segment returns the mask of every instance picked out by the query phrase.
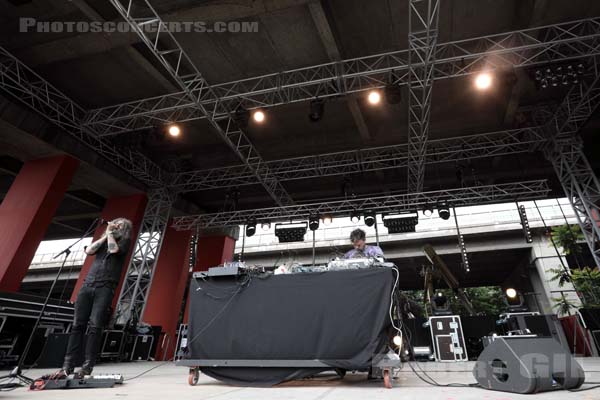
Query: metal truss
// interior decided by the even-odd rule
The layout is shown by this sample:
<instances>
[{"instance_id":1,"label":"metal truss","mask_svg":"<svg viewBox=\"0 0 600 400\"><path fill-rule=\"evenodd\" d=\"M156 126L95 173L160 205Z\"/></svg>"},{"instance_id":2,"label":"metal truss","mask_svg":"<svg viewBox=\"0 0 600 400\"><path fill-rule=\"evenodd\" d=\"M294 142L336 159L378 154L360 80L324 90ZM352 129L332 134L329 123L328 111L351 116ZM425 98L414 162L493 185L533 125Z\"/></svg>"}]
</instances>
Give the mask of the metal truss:
<instances>
[{"instance_id":1,"label":"metal truss","mask_svg":"<svg viewBox=\"0 0 600 400\"><path fill-rule=\"evenodd\" d=\"M148 197L148 202L133 253L123 283L115 312L115 322L120 325L134 325L141 321L144 311L149 291L166 229L168 227L169 219L174 197L170 191L165 189L160 189L149 192Z\"/></svg>"},{"instance_id":2,"label":"metal truss","mask_svg":"<svg viewBox=\"0 0 600 400\"><path fill-rule=\"evenodd\" d=\"M357 210L364 211L372 210L378 213L391 212L411 211L417 209L422 209L425 205L445 201L455 207L495 203L504 201L527 200L544 198L551 192L546 180L535 180L531 181L443 190L420 193L410 193L375 197L347 199L329 202L304 204L284 207L256 209L178 217L173 219L173 227L179 230L189 230L195 228L220 227L245 224L248 220L267 221L274 222L306 219L311 215L349 216L350 213Z\"/></svg>"},{"instance_id":3,"label":"metal truss","mask_svg":"<svg viewBox=\"0 0 600 400\"><path fill-rule=\"evenodd\" d=\"M436 51L438 23L439 17L439 0L409 0L409 24L408 41L409 45L408 58L408 180L407 188L409 192L422 192L424 182L426 150L429 128L434 66Z\"/></svg>"},{"instance_id":4,"label":"metal truss","mask_svg":"<svg viewBox=\"0 0 600 400\"><path fill-rule=\"evenodd\" d=\"M577 219L596 265L600 267L600 184L583 151L581 139L577 135L579 130L600 104L600 75L596 69L596 76L591 82L585 82L573 88L567 95L557 111L555 117L547 125L547 133L552 139L545 151L546 156L552 164L566 195L575 211ZM592 67L598 69L597 63Z\"/></svg>"},{"instance_id":5,"label":"metal truss","mask_svg":"<svg viewBox=\"0 0 600 400\"><path fill-rule=\"evenodd\" d=\"M353 151L331 153L273 161L267 163L272 174L280 181L314 178L326 176L343 175L365 172L406 167L409 161L407 144L369 148ZM535 151L541 148L547 140L540 128L535 127L524 128L428 141L426 149L425 163L429 164L478 158L489 157ZM179 192L188 192L256 184L257 182L253 174L246 166L238 166L183 172L175 175L170 187Z\"/></svg>"},{"instance_id":6,"label":"metal truss","mask_svg":"<svg viewBox=\"0 0 600 400\"><path fill-rule=\"evenodd\" d=\"M90 111L86 117L86 123L102 135L109 135L176 122L182 122L206 118L199 110L200 106L212 111L212 118L217 119L227 118L228 114L242 105L247 109L275 106L295 102L341 95L382 87L389 84L408 84L408 50L393 52L333 62L214 85L200 93L194 92L193 98L200 98L199 105L185 91L116 105ZM535 65L577 58L584 58L600 54L600 18L587 19L438 44L435 49L433 79L443 79L466 75L484 70L503 69Z\"/></svg>"},{"instance_id":7,"label":"metal truss","mask_svg":"<svg viewBox=\"0 0 600 400\"><path fill-rule=\"evenodd\" d=\"M106 138L99 137L98 133L93 131L94 127L82 127L81 122L85 114L85 110L39 75L25 65L5 49L0 46L0 87L22 103L29 107L52 123L56 125L98 154L116 165L149 187L160 185L166 180L165 175L160 167L141 153L129 150L122 151L116 147Z\"/></svg>"},{"instance_id":8,"label":"metal truss","mask_svg":"<svg viewBox=\"0 0 600 400\"><path fill-rule=\"evenodd\" d=\"M124 19L133 27L135 31L183 90L184 95L188 102L194 103L195 112L208 120L212 126L252 173L279 206L292 205L293 201L285 189L272 175L260 155L229 113L235 112L235 108L223 108L223 104L218 101L218 96L208 84L160 17L151 5L148 0L110 0ZM209 98L216 101L209 103L202 103L203 98ZM216 116L217 110L221 110L222 119Z\"/></svg>"}]
</instances>

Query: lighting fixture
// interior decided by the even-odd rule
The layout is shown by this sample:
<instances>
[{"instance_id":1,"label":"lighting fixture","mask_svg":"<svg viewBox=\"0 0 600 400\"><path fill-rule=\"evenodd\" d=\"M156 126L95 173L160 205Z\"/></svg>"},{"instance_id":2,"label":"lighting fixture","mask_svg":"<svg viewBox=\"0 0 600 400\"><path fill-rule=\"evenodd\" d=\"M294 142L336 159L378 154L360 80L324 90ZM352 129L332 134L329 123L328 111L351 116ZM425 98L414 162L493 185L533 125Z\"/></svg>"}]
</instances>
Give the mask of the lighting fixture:
<instances>
[{"instance_id":1,"label":"lighting fixture","mask_svg":"<svg viewBox=\"0 0 600 400\"><path fill-rule=\"evenodd\" d=\"M308 226L311 231L316 231L319 227L319 216L315 214L309 217L309 221Z\"/></svg>"},{"instance_id":2,"label":"lighting fixture","mask_svg":"<svg viewBox=\"0 0 600 400\"><path fill-rule=\"evenodd\" d=\"M301 223L295 223L283 224L279 223L275 225L275 234L278 238L280 243L296 242L300 242L304 241L304 236L307 231L307 225L306 221Z\"/></svg>"},{"instance_id":3,"label":"lighting fixture","mask_svg":"<svg viewBox=\"0 0 600 400\"><path fill-rule=\"evenodd\" d=\"M527 309L526 304L525 306L524 298L521 292L513 288L507 288L505 292L504 301L510 311L516 312L517 311L526 311Z\"/></svg>"},{"instance_id":4,"label":"lighting fixture","mask_svg":"<svg viewBox=\"0 0 600 400\"><path fill-rule=\"evenodd\" d=\"M180 127L178 125L174 124L169 126L168 131L169 135L173 137L177 137L180 135L181 131Z\"/></svg>"},{"instance_id":5,"label":"lighting fixture","mask_svg":"<svg viewBox=\"0 0 600 400\"><path fill-rule=\"evenodd\" d=\"M366 226L371 227L375 224L376 220L376 214L372 211L366 211L364 215L364 222Z\"/></svg>"},{"instance_id":6,"label":"lighting fixture","mask_svg":"<svg viewBox=\"0 0 600 400\"><path fill-rule=\"evenodd\" d=\"M400 335L396 335L393 337L393 341L394 345L398 347L399 349L402 345L402 336Z\"/></svg>"},{"instance_id":7,"label":"lighting fixture","mask_svg":"<svg viewBox=\"0 0 600 400\"><path fill-rule=\"evenodd\" d=\"M507 297L512 299L517 297L517 291L513 288L507 288L505 292Z\"/></svg>"},{"instance_id":8,"label":"lighting fixture","mask_svg":"<svg viewBox=\"0 0 600 400\"><path fill-rule=\"evenodd\" d=\"M389 215L387 214L382 217L384 226L388 229L388 233L398 233L415 232L415 228L418 223L418 215L416 211L414 212L405 213Z\"/></svg>"},{"instance_id":9,"label":"lighting fixture","mask_svg":"<svg viewBox=\"0 0 600 400\"><path fill-rule=\"evenodd\" d=\"M324 215L322 218L324 225L330 225L332 222L332 217L329 215Z\"/></svg>"},{"instance_id":10,"label":"lighting fixture","mask_svg":"<svg viewBox=\"0 0 600 400\"><path fill-rule=\"evenodd\" d=\"M250 112L244 108L240 106L241 107L238 107L234 113L233 118L237 125L241 128L246 128L248 124L250 116Z\"/></svg>"},{"instance_id":11,"label":"lighting fixture","mask_svg":"<svg viewBox=\"0 0 600 400\"><path fill-rule=\"evenodd\" d=\"M374 91L370 91L368 95L368 100L370 104L374 105L379 104L381 100L381 96L379 92L380 91L372 90Z\"/></svg>"},{"instance_id":12,"label":"lighting fixture","mask_svg":"<svg viewBox=\"0 0 600 400\"><path fill-rule=\"evenodd\" d=\"M315 99L310 102L309 111L309 120L313 122L316 122L322 119L324 112L324 101L321 99Z\"/></svg>"},{"instance_id":13,"label":"lighting fixture","mask_svg":"<svg viewBox=\"0 0 600 400\"><path fill-rule=\"evenodd\" d=\"M481 73L476 76L475 81L475 85L477 89L481 90L485 90L491 87L492 81L492 75L488 73Z\"/></svg>"},{"instance_id":14,"label":"lighting fixture","mask_svg":"<svg viewBox=\"0 0 600 400\"><path fill-rule=\"evenodd\" d=\"M256 110L253 114L253 118L255 122L261 123L265 120L265 116L264 112L260 110Z\"/></svg>"},{"instance_id":15,"label":"lighting fixture","mask_svg":"<svg viewBox=\"0 0 600 400\"><path fill-rule=\"evenodd\" d=\"M429 203L428 203L424 206L423 211L423 215L427 217L430 217L432 214L433 216L433 206Z\"/></svg>"},{"instance_id":16,"label":"lighting fixture","mask_svg":"<svg viewBox=\"0 0 600 400\"><path fill-rule=\"evenodd\" d=\"M353 211L350 215L351 222L355 224L357 224L359 221L360 223L360 213L356 211Z\"/></svg>"},{"instance_id":17,"label":"lighting fixture","mask_svg":"<svg viewBox=\"0 0 600 400\"><path fill-rule=\"evenodd\" d=\"M518 211L521 223L524 236L527 243L532 243L533 241L531 232L530 227L528 222L528 218L526 214L525 206L523 205L519 205L518 207Z\"/></svg>"},{"instance_id":18,"label":"lighting fixture","mask_svg":"<svg viewBox=\"0 0 600 400\"><path fill-rule=\"evenodd\" d=\"M443 201L439 203L438 208L438 214L440 218L444 220L448 220L450 217L450 211L447 202Z\"/></svg>"},{"instance_id":19,"label":"lighting fixture","mask_svg":"<svg viewBox=\"0 0 600 400\"><path fill-rule=\"evenodd\" d=\"M261 225L261 229L264 231L268 231L271 227L271 223L269 222L263 222Z\"/></svg>"},{"instance_id":20,"label":"lighting fixture","mask_svg":"<svg viewBox=\"0 0 600 400\"><path fill-rule=\"evenodd\" d=\"M249 220L246 225L245 230L246 236L248 237L252 237L256 232L256 221L254 220Z\"/></svg>"},{"instance_id":21,"label":"lighting fixture","mask_svg":"<svg viewBox=\"0 0 600 400\"><path fill-rule=\"evenodd\" d=\"M560 84L566 86L579 83L581 77L585 71L585 65L578 61L577 63L563 64L556 66L548 66L534 71L534 78L539 88L544 89L548 88L549 86L556 87Z\"/></svg>"}]
</instances>

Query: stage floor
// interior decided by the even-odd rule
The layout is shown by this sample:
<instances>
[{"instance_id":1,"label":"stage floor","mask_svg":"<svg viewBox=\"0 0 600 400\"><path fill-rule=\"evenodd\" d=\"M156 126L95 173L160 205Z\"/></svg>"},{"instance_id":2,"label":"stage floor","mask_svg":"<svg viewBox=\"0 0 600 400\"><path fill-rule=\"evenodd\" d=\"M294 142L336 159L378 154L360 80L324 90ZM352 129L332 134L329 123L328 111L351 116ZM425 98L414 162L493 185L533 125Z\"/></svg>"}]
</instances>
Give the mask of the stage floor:
<instances>
[{"instance_id":1,"label":"stage floor","mask_svg":"<svg viewBox=\"0 0 600 400\"><path fill-rule=\"evenodd\" d=\"M203 375L197 386L192 387L187 384L187 369L168 363L163 364L156 362L136 362L134 363L110 364L99 365L94 372L101 373L122 373L127 378L131 378L153 367L160 366L142 376L110 389L59 390L32 392L25 388L19 388L9 393L0 394L1 398L22 399L42 398L66 400L70 399L85 400L120 398L149 400L154 399L178 399L259 400L278 400L283 399L306 400L355 400L376 399L429 400L464 400L555 399L600 399L600 389L576 393L562 391L541 393L536 395L518 395L472 388L459 388L433 387L419 380L407 365L398 373L392 390L383 388L383 382L378 380L368 381L366 374L348 374L342 381L334 374L323 374L314 379L291 382L269 388L250 388L229 386ZM432 363L421 363L421 367L440 383L449 383L453 382L468 383L474 382L471 372L473 362L452 364ZM587 381L600 382L600 358L587 358L578 360L585 368ZM52 371L44 369L36 369L26 372L29 377L36 377Z\"/></svg>"}]
</instances>

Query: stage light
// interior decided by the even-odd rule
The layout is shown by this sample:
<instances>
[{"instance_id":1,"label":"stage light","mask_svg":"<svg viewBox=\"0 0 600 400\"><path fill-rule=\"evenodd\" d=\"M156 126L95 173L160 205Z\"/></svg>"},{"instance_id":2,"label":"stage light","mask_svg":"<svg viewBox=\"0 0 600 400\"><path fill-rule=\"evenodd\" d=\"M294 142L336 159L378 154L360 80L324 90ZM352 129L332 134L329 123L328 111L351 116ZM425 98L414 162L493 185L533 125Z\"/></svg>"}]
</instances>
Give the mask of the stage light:
<instances>
[{"instance_id":1,"label":"stage light","mask_svg":"<svg viewBox=\"0 0 600 400\"><path fill-rule=\"evenodd\" d=\"M366 226L371 227L375 224L376 220L376 215L374 212L370 211L364 213L364 222Z\"/></svg>"},{"instance_id":2,"label":"stage light","mask_svg":"<svg viewBox=\"0 0 600 400\"><path fill-rule=\"evenodd\" d=\"M512 299L517 297L517 291L513 288L510 288L506 289L506 295L507 297Z\"/></svg>"},{"instance_id":3,"label":"stage light","mask_svg":"<svg viewBox=\"0 0 600 400\"><path fill-rule=\"evenodd\" d=\"M324 101L320 99L315 99L310 102L309 120L313 122L316 122L322 119L324 112Z\"/></svg>"},{"instance_id":4,"label":"stage light","mask_svg":"<svg viewBox=\"0 0 600 400\"><path fill-rule=\"evenodd\" d=\"M399 349L402 345L402 337L401 335L397 335L393 337L393 341L394 345L398 347Z\"/></svg>"},{"instance_id":5,"label":"stage light","mask_svg":"<svg viewBox=\"0 0 600 400\"><path fill-rule=\"evenodd\" d=\"M280 243L296 242L300 242L304 241L304 236L307 231L307 225L305 221L301 223L277 224L275 226L275 234L278 238Z\"/></svg>"},{"instance_id":6,"label":"stage light","mask_svg":"<svg viewBox=\"0 0 600 400\"><path fill-rule=\"evenodd\" d=\"M389 215L383 215L382 217L384 226L388 229L388 233L392 234L395 233L402 233L415 232L415 228L418 223L418 216L417 212L408 212L410 213L405 213Z\"/></svg>"},{"instance_id":7,"label":"stage light","mask_svg":"<svg viewBox=\"0 0 600 400\"><path fill-rule=\"evenodd\" d=\"M356 223L360 222L360 213L356 212L358 211L353 211L350 216L351 222L355 224L358 224Z\"/></svg>"},{"instance_id":8,"label":"stage light","mask_svg":"<svg viewBox=\"0 0 600 400\"><path fill-rule=\"evenodd\" d=\"M527 243L531 243L534 241L533 240L529 224L527 215L526 214L525 206L523 205L518 205L518 211L521 223L524 236Z\"/></svg>"},{"instance_id":9,"label":"stage light","mask_svg":"<svg viewBox=\"0 0 600 400\"><path fill-rule=\"evenodd\" d=\"M401 103L402 99L402 91L400 86L396 85L387 85L384 90L385 99L388 104L393 105Z\"/></svg>"},{"instance_id":10,"label":"stage light","mask_svg":"<svg viewBox=\"0 0 600 400\"><path fill-rule=\"evenodd\" d=\"M427 217L433 215L433 206L430 204L428 203L424 206L423 211L423 215Z\"/></svg>"},{"instance_id":11,"label":"stage light","mask_svg":"<svg viewBox=\"0 0 600 400\"><path fill-rule=\"evenodd\" d=\"M515 312L527 311L527 307L525 304L524 298L521 292L513 288L508 288L505 292L504 301L510 311Z\"/></svg>"},{"instance_id":12,"label":"stage light","mask_svg":"<svg viewBox=\"0 0 600 400\"><path fill-rule=\"evenodd\" d=\"M253 114L253 118L255 122L261 123L265 120L265 116L264 112L260 110L256 110Z\"/></svg>"},{"instance_id":13,"label":"stage light","mask_svg":"<svg viewBox=\"0 0 600 400\"><path fill-rule=\"evenodd\" d=\"M435 296L431 300L432 311L434 315L450 314L450 303L445 295L441 292L437 292Z\"/></svg>"},{"instance_id":14,"label":"stage light","mask_svg":"<svg viewBox=\"0 0 600 400\"><path fill-rule=\"evenodd\" d=\"M252 237L256 232L256 221L254 220L249 220L246 225L245 230L246 236L248 237Z\"/></svg>"},{"instance_id":15,"label":"stage light","mask_svg":"<svg viewBox=\"0 0 600 400\"><path fill-rule=\"evenodd\" d=\"M326 225L330 225L332 222L332 217L329 215L324 215L322 219L325 226Z\"/></svg>"},{"instance_id":16,"label":"stage light","mask_svg":"<svg viewBox=\"0 0 600 400\"><path fill-rule=\"evenodd\" d=\"M319 227L319 216L317 215L311 215L309 218L309 223L308 225L310 230L313 231L317 230Z\"/></svg>"},{"instance_id":17,"label":"stage light","mask_svg":"<svg viewBox=\"0 0 600 400\"><path fill-rule=\"evenodd\" d=\"M478 74L475 80L475 85L477 89L481 90L485 90L489 88L491 86L492 82L492 76L488 73L482 73Z\"/></svg>"},{"instance_id":18,"label":"stage light","mask_svg":"<svg viewBox=\"0 0 600 400\"><path fill-rule=\"evenodd\" d=\"M168 131L169 135L173 137L177 137L180 135L181 131L181 130L178 125L177 125L174 124L169 126Z\"/></svg>"},{"instance_id":19,"label":"stage light","mask_svg":"<svg viewBox=\"0 0 600 400\"><path fill-rule=\"evenodd\" d=\"M263 222L261 225L261 229L264 231L268 231L271 227L271 223L269 222Z\"/></svg>"},{"instance_id":20,"label":"stage light","mask_svg":"<svg viewBox=\"0 0 600 400\"><path fill-rule=\"evenodd\" d=\"M444 201L445 202L440 202L438 206L438 214L440 218L444 220L448 220L450 217L450 211L447 203Z\"/></svg>"},{"instance_id":21,"label":"stage light","mask_svg":"<svg viewBox=\"0 0 600 400\"><path fill-rule=\"evenodd\" d=\"M370 104L374 105L379 104L381 100L381 96L379 92L375 90L373 90L369 92L368 96L368 100Z\"/></svg>"}]
</instances>

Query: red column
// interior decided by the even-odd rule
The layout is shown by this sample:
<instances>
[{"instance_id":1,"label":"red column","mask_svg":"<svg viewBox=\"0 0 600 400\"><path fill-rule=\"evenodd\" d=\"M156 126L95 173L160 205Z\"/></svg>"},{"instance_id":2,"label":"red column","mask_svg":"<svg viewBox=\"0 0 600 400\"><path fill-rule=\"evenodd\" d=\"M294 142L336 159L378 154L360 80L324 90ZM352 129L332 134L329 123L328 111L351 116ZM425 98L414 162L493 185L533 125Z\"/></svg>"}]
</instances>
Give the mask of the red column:
<instances>
[{"instance_id":1,"label":"red column","mask_svg":"<svg viewBox=\"0 0 600 400\"><path fill-rule=\"evenodd\" d=\"M27 272L36 250L46 231L71 182L80 161L67 156L57 156L26 162L11 186L0 206L0 291L16 292Z\"/></svg>"},{"instance_id":2,"label":"red column","mask_svg":"<svg viewBox=\"0 0 600 400\"><path fill-rule=\"evenodd\" d=\"M146 195L142 193L136 195L108 198L101 214L101 218L108 221L120 217L126 218L132 221L133 226L131 240L131 244L121 278L121 282L115 293L115 297L113 300L113 307L115 306L123 278L125 274L129 261L134 249L137 237L143 217L147 201ZM94 256L87 256L82 267L71 297L71 302L75 301L85 278L94 260ZM105 232L106 226L102 225L96 230L93 237L94 242Z\"/></svg>"},{"instance_id":3,"label":"red column","mask_svg":"<svg viewBox=\"0 0 600 400\"><path fill-rule=\"evenodd\" d=\"M208 268L213 267L228 261L232 261L235 249L235 238L226 235L214 236L200 236L199 241L198 239L196 261L192 271L206 271ZM187 324L189 309L189 297L188 295L184 316L184 320Z\"/></svg>"},{"instance_id":4,"label":"red column","mask_svg":"<svg viewBox=\"0 0 600 400\"><path fill-rule=\"evenodd\" d=\"M190 243L192 235L192 231L178 231L168 226L162 245L156 266L143 317L143 321L155 326L161 326L161 336L158 344L155 356L157 360L169 359L173 355L176 343L177 326L185 289L188 282L189 268Z\"/></svg>"}]
</instances>

